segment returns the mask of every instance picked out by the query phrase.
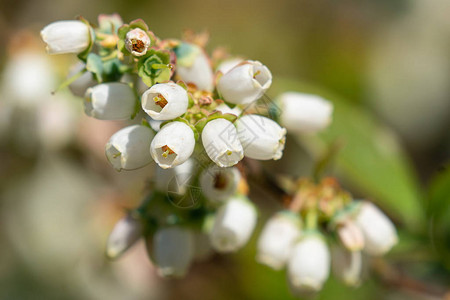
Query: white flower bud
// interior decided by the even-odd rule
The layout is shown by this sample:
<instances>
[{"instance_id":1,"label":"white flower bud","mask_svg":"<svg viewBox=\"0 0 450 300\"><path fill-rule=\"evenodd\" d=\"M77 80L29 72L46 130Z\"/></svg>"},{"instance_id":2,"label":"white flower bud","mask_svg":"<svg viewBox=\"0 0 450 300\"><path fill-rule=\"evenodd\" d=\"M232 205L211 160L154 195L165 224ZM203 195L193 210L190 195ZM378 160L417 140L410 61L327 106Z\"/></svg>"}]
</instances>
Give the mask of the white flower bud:
<instances>
[{"instance_id":1,"label":"white flower bud","mask_svg":"<svg viewBox=\"0 0 450 300\"><path fill-rule=\"evenodd\" d=\"M361 279L362 269L363 266L362 255L360 251L349 251L344 248L334 245L331 250L332 258L332 270L334 275L346 284L350 286L356 286L360 283Z\"/></svg>"},{"instance_id":2,"label":"white flower bud","mask_svg":"<svg viewBox=\"0 0 450 300\"><path fill-rule=\"evenodd\" d=\"M298 133L315 133L326 128L330 124L332 119L333 105L332 103L320 97L315 95L292 92L286 92L279 96L278 99L281 111L280 122L289 132Z\"/></svg>"},{"instance_id":3,"label":"white flower bud","mask_svg":"<svg viewBox=\"0 0 450 300\"><path fill-rule=\"evenodd\" d=\"M187 124L177 121L169 123L162 127L160 131L155 136L150 147L151 156L160 167L164 169L171 168L186 162L194 151L195 143L195 139L193 131Z\"/></svg>"},{"instance_id":4,"label":"white flower bud","mask_svg":"<svg viewBox=\"0 0 450 300\"><path fill-rule=\"evenodd\" d=\"M229 121L223 118L219 118L208 122L205 126L202 132L202 142L207 154L211 160L221 167L229 167L235 165L243 158L244 154L242 146L237 135L236 127Z\"/></svg>"},{"instance_id":5,"label":"white flower bud","mask_svg":"<svg viewBox=\"0 0 450 300\"><path fill-rule=\"evenodd\" d=\"M210 233L210 240L213 248L217 251L223 253L234 252L246 245L254 229L256 223L257 217L256 209L250 201L235 197L228 200L224 205L219 208L215 217L212 229Z\"/></svg>"},{"instance_id":6,"label":"white flower bud","mask_svg":"<svg viewBox=\"0 0 450 300\"><path fill-rule=\"evenodd\" d=\"M79 53L83 52L89 45L92 39L90 27L81 21L73 20L68 21L60 21L54 22L46 26L41 32L41 36L43 40L47 45L47 50L50 54Z\"/></svg>"},{"instance_id":7,"label":"white flower bud","mask_svg":"<svg viewBox=\"0 0 450 300\"><path fill-rule=\"evenodd\" d=\"M276 270L282 269L285 265L291 253L293 247L300 236L300 219L297 215L287 212L278 212L268 220L263 229L258 241L257 250L257 260L261 263L266 265Z\"/></svg>"},{"instance_id":8,"label":"white flower bud","mask_svg":"<svg viewBox=\"0 0 450 300\"><path fill-rule=\"evenodd\" d=\"M200 186L204 195L213 203L217 204L223 202L228 199L236 193L241 177L239 170L235 167L226 168L222 168L215 165L205 169L202 173L200 177Z\"/></svg>"},{"instance_id":9,"label":"white flower bud","mask_svg":"<svg viewBox=\"0 0 450 300\"><path fill-rule=\"evenodd\" d=\"M215 108L216 111L220 111L223 114L232 114L236 116L241 116L239 115L243 112L242 111L238 106L233 107L235 108L230 108L227 104L223 103L221 104Z\"/></svg>"},{"instance_id":10,"label":"white flower bud","mask_svg":"<svg viewBox=\"0 0 450 300\"><path fill-rule=\"evenodd\" d=\"M217 71L219 71L223 74L227 73L229 71L242 62L244 60L241 58L229 58L231 59L227 59L220 63L217 68Z\"/></svg>"},{"instance_id":11,"label":"white flower bud","mask_svg":"<svg viewBox=\"0 0 450 300\"><path fill-rule=\"evenodd\" d=\"M367 201L363 202L355 219L356 224L360 227L363 233L365 242L364 251L371 255L382 255L389 251L398 241L398 239L395 227L391 220L379 209L373 204Z\"/></svg>"},{"instance_id":12,"label":"white flower bud","mask_svg":"<svg viewBox=\"0 0 450 300\"><path fill-rule=\"evenodd\" d=\"M211 92L214 87L214 75L210 63L208 56L204 52L201 48L195 45L191 44L187 44L190 49L189 59L183 59L183 61L177 60L176 71L177 76L182 80L187 83L191 83L196 85L198 89Z\"/></svg>"},{"instance_id":13,"label":"white flower bud","mask_svg":"<svg viewBox=\"0 0 450 300\"><path fill-rule=\"evenodd\" d=\"M177 192L177 194L181 195L185 194L189 184L192 179L194 168L194 159L188 159L187 161L179 165L169 169L163 169L157 166L156 165L155 184L155 188L163 192L171 191L172 192Z\"/></svg>"},{"instance_id":14,"label":"white flower bud","mask_svg":"<svg viewBox=\"0 0 450 300\"><path fill-rule=\"evenodd\" d=\"M103 83L90 88L86 91L84 105L85 103L85 113L90 116L102 120L121 120L130 119L135 112L136 100L135 95L131 87L124 83Z\"/></svg>"},{"instance_id":15,"label":"white flower bud","mask_svg":"<svg viewBox=\"0 0 450 300\"><path fill-rule=\"evenodd\" d=\"M297 295L299 294L319 291L329 276L330 266L330 254L326 243L322 236L318 234L307 234L301 238L301 239L294 247L288 262L288 279L293 293Z\"/></svg>"},{"instance_id":16,"label":"white flower bud","mask_svg":"<svg viewBox=\"0 0 450 300\"><path fill-rule=\"evenodd\" d=\"M139 28L135 28L127 32L125 39L125 47L132 55L137 56L142 56L146 54L149 47L150 47L151 41L149 37L145 31Z\"/></svg>"},{"instance_id":17,"label":"white flower bud","mask_svg":"<svg viewBox=\"0 0 450 300\"><path fill-rule=\"evenodd\" d=\"M85 94L87 89L97 84L95 80L94 80L91 72L87 71L68 86L73 95L80 97L84 97ZM73 65L69 71L68 78L70 78L81 71L85 68L85 64L81 62L76 63L78 64Z\"/></svg>"},{"instance_id":18,"label":"white flower bud","mask_svg":"<svg viewBox=\"0 0 450 300\"><path fill-rule=\"evenodd\" d=\"M126 170L133 170L144 166L151 162L152 158L149 151L151 142L154 135L151 129L146 126L140 125L132 125L124 128L115 133L110 139L105 148L105 152L108 160L117 171Z\"/></svg>"},{"instance_id":19,"label":"white flower bud","mask_svg":"<svg viewBox=\"0 0 450 300\"><path fill-rule=\"evenodd\" d=\"M219 92L225 101L235 104L248 104L260 98L270 86L272 82L272 75L267 67L257 61L246 61L234 67L220 78L217 87Z\"/></svg>"},{"instance_id":20,"label":"white flower bud","mask_svg":"<svg viewBox=\"0 0 450 300\"><path fill-rule=\"evenodd\" d=\"M140 221L130 214L123 218L118 221L114 227L109 237L107 242L106 253L107 257L113 259L118 258L122 254L129 248L141 237L142 233L142 225Z\"/></svg>"},{"instance_id":21,"label":"white flower bud","mask_svg":"<svg viewBox=\"0 0 450 300\"><path fill-rule=\"evenodd\" d=\"M286 129L281 127L274 121L265 117L257 115L246 115L237 120L237 130L240 141L244 149L245 156L255 159L264 160L268 160L272 159L276 160L281 158L284 149L286 136Z\"/></svg>"},{"instance_id":22,"label":"white flower bud","mask_svg":"<svg viewBox=\"0 0 450 300\"><path fill-rule=\"evenodd\" d=\"M193 236L189 230L179 227L169 227L160 229L155 233L153 241L153 254L155 263L159 274L164 277L181 277L186 274L192 262L194 245Z\"/></svg>"},{"instance_id":23,"label":"white flower bud","mask_svg":"<svg viewBox=\"0 0 450 300\"><path fill-rule=\"evenodd\" d=\"M142 107L145 112L155 120L171 120L185 113L188 107L188 95L185 89L174 83L170 82L166 83L155 84L142 95Z\"/></svg>"}]
</instances>

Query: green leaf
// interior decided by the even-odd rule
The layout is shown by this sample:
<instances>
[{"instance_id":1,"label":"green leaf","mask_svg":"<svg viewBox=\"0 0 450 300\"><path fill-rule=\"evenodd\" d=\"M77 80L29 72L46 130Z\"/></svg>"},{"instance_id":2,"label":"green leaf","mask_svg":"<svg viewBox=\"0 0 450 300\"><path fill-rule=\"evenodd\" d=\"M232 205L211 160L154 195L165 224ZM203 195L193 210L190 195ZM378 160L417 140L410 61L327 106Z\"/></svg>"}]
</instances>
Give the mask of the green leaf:
<instances>
[{"instance_id":1,"label":"green leaf","mask_svg":"<svg viewBox=\"0 0 450 300\"><path fill-rule=\"evenodd\" d=\"M336 157L336 170L338 174L343 176L346 182L352 185L359 191L358 196L362 196L374 201L387 211L396 220L403 223L411 229L423 229L424 221L424 210L420 200L422 195L419 190L419 183L405 152L401 147L392 131L380 123L369 111L356 106L325 90L293 80L281 79L275 81L272 91L278 94L288 91L296 91L317 94L333 102L334 106L333 121L329 128L320 135L320 139L327 145L332 145L336 140L343 144Z\"/></svg>"},{"instance_id":2,"label":"green leaf","mask_svg":"<svg viewBox=\"0 0 450 300\"><path fill-rule=\"evenodd\" d=\"M102 73L103 75L103 64L102 60L100 56L94 53L90 53L87 57L86 65L86 69L92 73L93 73L99 83L103 81Z\"/></svg>"}]
</instances>

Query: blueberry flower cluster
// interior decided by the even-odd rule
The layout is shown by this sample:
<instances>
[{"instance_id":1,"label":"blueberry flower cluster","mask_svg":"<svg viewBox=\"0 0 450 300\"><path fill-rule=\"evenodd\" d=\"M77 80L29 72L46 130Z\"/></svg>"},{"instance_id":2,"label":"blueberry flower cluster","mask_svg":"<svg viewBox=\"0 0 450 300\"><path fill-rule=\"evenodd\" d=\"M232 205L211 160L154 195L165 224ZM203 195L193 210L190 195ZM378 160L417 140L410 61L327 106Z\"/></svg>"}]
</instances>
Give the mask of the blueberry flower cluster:
<instances>
[{"instance_id":1,"label":"blueberry flower cluster","mask_svg":"<svg viewBox=\"0 0 450 300\"><path fill-rule=\"evenodd\" d=\"M281 113L275 118L270 114L271 107L260 110L258 104L272 84L272 75L268 67L258 61L234 57L217 50L209 57L204 48L206 38L202 35L189 35L185 40L159 39L141 19L126 24L116 15L99 15L97 27L83 19L53 22L40 32L50 54L75 53L80 60L63 86L68 86L75 95L84 97L85 114L101 120L124 120L132 123L112 135L105 148L106 157L116 171L137 169L154 162L154 176L148 193L140 206L129 211L115 226L108 239L106 253L109 258L116 259L140 239L145 239L149 256L162 277L184 277L193 262L207 259L213 252L224 253L236 252L247 244L257 223L257 208L248 197L249 191L243 159L277 160L282 157L288 131L295 134L314 134L330 125L333 108L332 103L318 96L292 92L283 93L270 106L275 105ZM326 183L315 185L309 181L300 181L284 211L277 212L266 224L259 239L257 260L277 270L288 265L289 283L295 293L319 290L328 276L331 262L325 232L337 232L341 245L337 249L342 256L339 276L349 283L356 284L359 280L362 252L378 256L389 250L396 242L395 227L375 206L367 202L352 202L346 192Z\"/></svg>"}]
</instances>

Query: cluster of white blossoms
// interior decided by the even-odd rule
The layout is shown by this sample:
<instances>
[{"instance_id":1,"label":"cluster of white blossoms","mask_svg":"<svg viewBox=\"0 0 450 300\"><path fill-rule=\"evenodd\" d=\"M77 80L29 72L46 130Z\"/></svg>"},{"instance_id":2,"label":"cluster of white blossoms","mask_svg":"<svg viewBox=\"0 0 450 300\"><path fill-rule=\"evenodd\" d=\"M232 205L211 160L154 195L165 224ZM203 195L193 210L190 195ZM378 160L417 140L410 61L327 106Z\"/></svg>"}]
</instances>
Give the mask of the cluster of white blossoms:
<instances>
[{"instance_id":1,"label":"cluster of white blossoms","mask_svg":"<svg viewBox=\"0 0 450 300\"><path fill-rule=\"evenodd\" d=\"M272 75L269 69L259 61L240 59L216 50L210 58L204 50L205 37L201 35L189 35L185 40L159 39L141 19L124 25L119 15L100 15L97 28L84 20L52 22L42 30L41 35L50 54L75 53L81 61L73 70L66 83L75 95L83 96L86 115L103 120L127 120L144 119L116 132L107 143L105 151L107 159L117 171L138 169L155 161L154 181L151 190L140 206L130 212L115 225L107 244L107 257L117 258L142 237L146 240L149 256L161 276L170 277L184 276L193 262L207 258L214 252L228 253L237 251L246 245L257 223L257 208L247 196L249 191L241 161L246 157L258 160L279 160L283 154L287 131L298 134L314 134L330 125L333 108L332 103L318 96L293 92L283 93L273 103L281 113L274 118L270 115L271 107L259 110L257 104L272 84ZM289 281L295 292L305 289L319 290L328 276L330 261L326 239L310 226L308 230L302 229L302 217L317 211L317 207L332 207L329 203L321 206L316 198L315 205L291 205L288 212L279 212L267 222L258 244L258 261L279 270L288 263ZM371 254L383 254L395 243L394 238L387 242L380 234L395 234L395 230L389 220L367 202L358 206L357 213L347 214L334 223L344 244L352 254L363 250ZM358 266L345 264L347 281L352 281ZM383 224L380 228L367 226L372 222ZM351 264L358 264L359 257L349 259Z\"/></svg>"}]
</instances>

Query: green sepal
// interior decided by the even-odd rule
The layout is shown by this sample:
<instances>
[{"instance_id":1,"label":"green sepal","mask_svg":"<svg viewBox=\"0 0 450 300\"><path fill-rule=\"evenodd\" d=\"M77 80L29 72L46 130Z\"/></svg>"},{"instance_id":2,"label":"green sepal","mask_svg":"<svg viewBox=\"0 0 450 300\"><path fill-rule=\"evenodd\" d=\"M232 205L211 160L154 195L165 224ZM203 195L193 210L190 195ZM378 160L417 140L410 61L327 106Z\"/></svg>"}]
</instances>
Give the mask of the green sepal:
<instances>
[{"instance_id":1,"label":"green sepal","mask_svg":"<svg viewBox=\"0 0 450 300\"><path fill-rule=\"evenodd\" d=\"M189 92L188 95L188 109L193 107L195 104L195 102L191 94Z\"/></svg>"},{"instance_id":2,"label":"green sepal","mask_svg":"<svg viewBox=\"0 0 450 300\"><path fill-rule=\"evenodd\" d=\"M95 78L98 82L103 82L103 64L102 60L100 56L94 53L89 53L86 60L86 69L92 73L94 74Z\"/></svg>"},{"instance_id":3,"label":"green sepal","mask_svg":"<svg viewBox=\"0 0 450 300\"><path fill-rule=\"evenodd\" d=\"M175 83L185 89L187 92L188 88L188 87L184 81L180 80L179 80Z\"/></svg>"},{"instance_id":4,"label":"green sepal","mask_svg":"<svg viewBox=\"0 0 450 300\"><path fill-rule=\"evenodd\" d=\"M195 125L195 127L200 134L203 130L206 124L211 121L215 119L222 118L227 120L233 123L237 120L238 117L232 114L226 113L227 114L222 114L222 112L218 111L216 111L199 120Z\"/></svg>"},{"instance_id":5,"label":"green sepal","mask_svg":"<svg viewBox=\"0 0 450 300\"><path fill-rule=\"evenodd\" d=\"M141 109L141 105L140 98L136 89L135 88L133 83L126 83L129 85L133 92L135 97L135 109L133 113L130 118L133 119L135 118L138 113L139 113Z\"/></svg>"},{"instance_id":6,"label":"green sepal","mask_svg":"<svg viewBox=\"0 0 450 300\"><path fill-rule=\"evenodd\" d=\"M131 53L126 49L125 45L125 41L126 35L130 30L138 28L141 29L146 32L150 40L150 46L152 47L156 45L156 41L157 39L153 32L149 30L148 25L141 19L137 19L127 24L121 25L118 31L117 35L118 33L119 40L117 44L118 50L127 55L131 55ZM143 56L147 58L147 55Z\"/></svg>"},{"instance_id":7,"label":"green sepal","mask_svg":"<svg viewBox=\"0 0 450 300\"><path fill-rule=\"evenodd\" d=\"M138 74L142 79L147 86L151 86L157 83L169 81L172 75L172 71L169 67L165 68L154 68L153 65L164 65L168 66L170 63L170 54L166 51L159 51L154 49L150 49L144 59L140 59L138 63Z\"/></svg>"},{"instance_id":8,"label":"green sepal","mask_svg":"<svg viewBox=\"0 0 450 300\"><path fill-rule=\"evenodd\" d=\"M87 25L89 29L89 43L87 48L82 52L77 55L78 58L84 62L86 62L87 57L88 55L91 51L93 47L95 40L95 32L93 28L89 22L81 16L80 15L77 19Z\"/></svg>"}]
</instances>

